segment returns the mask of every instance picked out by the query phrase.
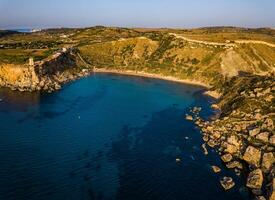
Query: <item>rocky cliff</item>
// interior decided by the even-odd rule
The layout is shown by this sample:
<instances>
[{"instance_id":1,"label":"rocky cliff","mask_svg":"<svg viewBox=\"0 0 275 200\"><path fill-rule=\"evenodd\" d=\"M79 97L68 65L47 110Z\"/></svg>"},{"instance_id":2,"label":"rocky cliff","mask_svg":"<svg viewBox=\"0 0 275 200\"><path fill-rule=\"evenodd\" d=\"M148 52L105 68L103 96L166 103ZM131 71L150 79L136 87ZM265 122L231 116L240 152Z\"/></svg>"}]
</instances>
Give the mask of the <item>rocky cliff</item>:
<instances>
[{"instance_id":1,"label":"rocky cliff","mask_svg":"<svg viewBox=\"0 0 275 200\"><path fill-rule=\"evenodd\" d=\"M37 91L41 90L49 92L60 89L61 85L69 81L88 74L88 72L81 67L82 65L79 60L76 50L72 49L69 49L63 52L58 52L51 56L41 61L34 63L34 65L28 65L26 64L22 65L8 64L4 64L0 65L0 86L4 87L8 87L14 90L25 91Z\"/></svg>"}]
</instances>

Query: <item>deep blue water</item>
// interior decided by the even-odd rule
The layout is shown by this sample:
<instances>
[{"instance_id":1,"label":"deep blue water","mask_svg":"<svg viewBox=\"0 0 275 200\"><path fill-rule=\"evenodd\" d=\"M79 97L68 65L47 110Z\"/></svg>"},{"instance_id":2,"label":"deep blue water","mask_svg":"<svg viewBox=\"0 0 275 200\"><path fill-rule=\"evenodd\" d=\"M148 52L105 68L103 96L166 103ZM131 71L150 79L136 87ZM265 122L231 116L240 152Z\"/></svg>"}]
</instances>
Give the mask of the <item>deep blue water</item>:
<instances>
[{"instance_id":1,"label":"deep blue water","mask_svg":"<svg viewBox=\"0 0 275 200\"><path fill-rule=\"evenodd\" d=\"M233 172L226 169L221 162L217 153L209 149L210 154L205 156L201 148L202 140L199 130L194 127L193 123L185 119L185 113L193 106L201 106L203 110L202 115L206 118L214 115L209 106L212 100L208 97L202 95L202 87L187 85L152 79L106 74L97 74L66 85L61 91L50 94L24 93L13 92L6 89L0 89L0 117L0 200L84 200L88 199L149 200L233 200L248 199L248 195L242 186L242 178L235 176ZM233 190L225 192L219 184L219 179L225 175L231 175L237 183ZM211 165L219 165L222 169L222 174L214 174L211 169ZM175 158L180 158L182 162L176 163Z\"/></svg>"}]
</instances>

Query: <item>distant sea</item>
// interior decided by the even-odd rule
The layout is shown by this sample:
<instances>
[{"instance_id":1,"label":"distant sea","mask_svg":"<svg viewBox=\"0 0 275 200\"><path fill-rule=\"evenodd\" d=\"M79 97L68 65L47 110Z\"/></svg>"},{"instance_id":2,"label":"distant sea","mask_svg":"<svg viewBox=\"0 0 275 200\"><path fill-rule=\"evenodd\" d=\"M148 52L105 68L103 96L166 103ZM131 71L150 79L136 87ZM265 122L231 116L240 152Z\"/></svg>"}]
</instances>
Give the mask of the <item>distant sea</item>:
<instances>
[{"instance_id":1,"label":"distant sea","mask_svg":"<svg viewBox=\"0 0 275 200\"><path fill-rule=\"evenodd\" d=\"M31 33L33 29L8 29L11 31L15 31L23 33Z\"/></svg>"}]
</instances>

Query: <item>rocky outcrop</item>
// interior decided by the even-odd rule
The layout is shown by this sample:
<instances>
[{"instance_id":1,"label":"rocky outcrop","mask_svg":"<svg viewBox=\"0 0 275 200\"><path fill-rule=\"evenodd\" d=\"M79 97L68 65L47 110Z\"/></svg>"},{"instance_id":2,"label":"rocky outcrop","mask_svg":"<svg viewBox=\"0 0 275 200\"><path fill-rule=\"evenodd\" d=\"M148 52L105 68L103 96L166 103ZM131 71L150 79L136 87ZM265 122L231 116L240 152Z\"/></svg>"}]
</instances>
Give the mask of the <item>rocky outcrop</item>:
<instances>
[{"instance_id":1,"label":"rocky outcrop","mask_svg":"<svg viewBox=\"0 0 275 200\"><path fill-rule=\"evenodd\" d=\"M26 91L41 91L39 90L50 92L60 89L62 84L67 82L89 74L91 70L89 69L82 68L76 53L74 49L68 49L68 50L57 53L44 60L37 62L33 65L0 65L0 87L8 87L13 90Z\"/></svg>"},{"instance_id":2,"label":"rocky outcrop","mask_svg":"<svg viewBox=\"0 0 275 200\"><path fill-rule=\"evenodd\" d=\"M203 139L208 146L216 148L220 151L221 157L227 168L234 169L237 175L240 175L240 170L244 170L245 175L247 175L247 186L258 199L266 199L270 200L275 198L274 191L275 163L275 133L274 129L275 113L274 101L275 101L275 77L272 73L270 76L251 76L239 77L228 82L224 88L223 94L217 106L220 110L219 115L209 121L205 121L198 117L194 117L196 125L202 129Z\"/></svg>"}]
</instances>

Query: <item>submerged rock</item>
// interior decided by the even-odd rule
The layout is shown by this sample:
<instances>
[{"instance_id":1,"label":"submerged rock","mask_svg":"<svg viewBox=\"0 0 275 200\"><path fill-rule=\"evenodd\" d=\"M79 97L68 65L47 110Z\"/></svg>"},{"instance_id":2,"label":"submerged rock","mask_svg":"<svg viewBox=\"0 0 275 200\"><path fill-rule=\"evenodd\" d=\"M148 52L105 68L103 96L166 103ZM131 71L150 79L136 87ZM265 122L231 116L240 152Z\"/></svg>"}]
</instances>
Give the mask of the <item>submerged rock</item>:
<instances>
[{"instance_id":1,"label":"submerged rock","mask_svg":"<svg viewBox=\"0 0 275 200\"><path fill-rule=\"evenodd\" d=\"M193 121L193 117L192 116L187 114L186 117L187 120L192 121Z\"/></svg>"},{"instance_id":2,"label":"submerged rock","mask_svg":"<svg viewBox=\"0 0 275 200\"><path fill-rule=\"evenodd\" d=\"M205 155L208 155L208 151L206 147L206 146L205 142L203 145L202 143L202 147Z\"/></svg>"},{"instance_id":3,"label":"submerged rock","mask_svg":"<svg viewBox=\"0 0 275 200\"><path fill-rule=\"evenodd\" d=\"M235 185L235 183L231 177L223 177L220 181L220 183L225 190L228 190L234 187Z\"/></svg>"},{"instance_id":4,"label":"submerged rock","mask_svg":"<svg viewBox=\"0 0 275 200\"><path fill-rule=\"evenodd\" d=\"M257 195L256 200L265 200L267 199L263 196L258 196Z\"/></svg>"}]
</instances>

